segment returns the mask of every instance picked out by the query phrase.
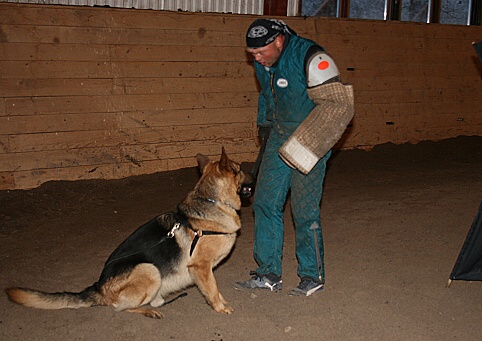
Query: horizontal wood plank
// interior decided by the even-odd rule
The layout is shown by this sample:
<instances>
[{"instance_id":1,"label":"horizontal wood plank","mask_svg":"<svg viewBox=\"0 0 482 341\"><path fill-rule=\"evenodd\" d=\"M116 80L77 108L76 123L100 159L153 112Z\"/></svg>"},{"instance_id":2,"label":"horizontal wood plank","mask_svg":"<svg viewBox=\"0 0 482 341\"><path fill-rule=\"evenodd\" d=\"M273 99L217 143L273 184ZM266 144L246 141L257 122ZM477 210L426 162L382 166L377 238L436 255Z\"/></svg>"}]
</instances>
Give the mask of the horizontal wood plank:
<instances>
[{"instance_id":1,"label":"horizontal wood plank","mask_svg":"<svg viewBox=\"0 0 482 341\"><path fill-rule=\"evenodd\" d=\"M128 112L94 113L72 114L61 114L9 116L0 116L0 145L7 145L7 142L2 143L2 139L7 140L6 135L15 135L41 133L52 133L82 131L127 129L136 128L149 128L183 126L190 126L194 124L220 124L224 127L229 124L230 130L234 123L254 124L256 117L257 108L225 108L218 109L192 110L171 110Z\"/></svg>"},{"instance_id":2,"label":"horizontal wood plank","mask_svg":"<svg viewBox=\"0 0 482 341\"><path fill-rule=\"evenodd\" d=\"M0 135L14 135L40 133L51 132L53 133L60 132L94 130L114 130L121 126L121 114L117 113L86 113L84 114L60 114L9 116L0 117Z\"/></svg>"},{"instance_id":3,"label":"horizontal wood plank","mask_svg":"<svg viewBox=\"0 0 482 341\"><path fill-rule=\"evenodd\" d=\"M198 124L194 117L191 125L178 126L174 125L161 127L145 127L125 128L114 130L94 130L54 132L50 133L33 133L10 135L8 141L9 151L13 153L24 152L82 149L104 147L115 147L129 145L155 143L173 143L195 141L202 141L222 139L233 139L254 140L256 136L255 123L251 122L230 123L228 127L223 123Z\"/></svg>"},{"instance_id":4,"label":"horizontal wood plank","mask_svg":"<svg viewBox=\"0 0 482 341\"><path fill-rule=\"evenodd\" d=\"M189 29L166 29L130 28L101 27L45 26L14 25L3 25L2 29L6 40L11 43L72 44L85 44L88 42L99 45L106 44L140 45L179 46L197 46L197 45L217 47L223 46L230 47L234 46L244 48L245 42L238 32L231 32L221 31L213 32L202 28L187 26Z\"/></svg>"},{"instance_id":5,"label":"horizontal wood plank","mask_svg":"<svg viewBox=\"0 0 482 341\"><path fill-rule=\"evenodd\" d=\"M15 172L33 170L57 169L87 166L92 169L98 166L109 165L119 165L123 163L128 163L142 168L145 162L151 161L193 157L198 153L204 153L208 155L214 155L220 152L222 145L232 154L242 153L255 155L258 148L252 139L231 138L227 135L216 135L215 138L204 140L165 142L159 139L152 143L145 144L141 141L133 145L80 147L73 149L67 148L47 150L31 150L6 154L0 154L0 172Z\"/></svg>"},{"instance_id":6,"label":"horizontal wood plank","mask_svg":"<svg viewBox=\"0 0 482 341\"><path fill-rule=\"evenodd\" d=\"M179 94L126 95L96 96L70 96L48 97L17 97L7 98L5 102L5 115L29 115L41 113L62 114L101 112L150 111L184 109L199 109L197 110L224 108L226 111L231 108L252 107L257 106L258 92L247 92L245 93Z\"/></svg>"},{"instance_id":7,"label":"horizontal wood plank","mask_svg":"<svg viewBox=\"0 0 482 341\"><path fill-rule=\"evenodd\" d=\"M183 62L174 61L160 62L155 61L149 62L138 61L134 62L124 62L102 63L95 61L60 60L54 61L39 61L35 60L25 61L13 61L0 61L0 70L2 70L2 79L32 79L45 78L52 79L85 79L98 78L102 79L109 78L143 78L147 77L154 78L179 78L183 77L192 78L224 78L229 76L230 79L241 77L250 77L252 83L256 83L254 76L254 69L252 63L244 62L195 62L197 61Z\"/></svg>"}]
</instances>

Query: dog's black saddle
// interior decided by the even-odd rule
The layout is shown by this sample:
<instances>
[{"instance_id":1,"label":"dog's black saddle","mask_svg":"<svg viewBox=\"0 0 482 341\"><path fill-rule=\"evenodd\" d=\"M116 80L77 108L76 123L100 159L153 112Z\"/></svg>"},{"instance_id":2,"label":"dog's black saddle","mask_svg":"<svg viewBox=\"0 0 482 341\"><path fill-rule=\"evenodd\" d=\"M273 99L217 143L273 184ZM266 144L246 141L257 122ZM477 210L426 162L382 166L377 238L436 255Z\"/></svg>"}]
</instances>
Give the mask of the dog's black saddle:
<instances>
[{"instance_id":1,"label":"dog's black saddle","mask_svg":"<svg viewBox=\"0 0 482 341\"><path fill-rule=\"evenodd\" d=\"M181 249L174 238L169 238L168 234L175 224L180 224L183 226L190 227L189 223L186 217L178 212L172 212L157 216L141 226L136 230L116 248L107 260L100 278L100 282L114 276L131 269L141 263L152 263L160 270L162 275L172 272L174 268L173 265L177 262L181 255Z\"/></svg>"},{"instance_id":2,"label":"dog's black saddle","mask_svg":"<svg viewBox=\"0 0 482 341\"><path fill-rule=\"evenodd\" d=\"M186 216L178 211L159 215L141 226L135 231L116 248L107 260L99 280L98 284L105 282L109 278L128 271L140 263L150 263L155 265L159 270L163 276L175 272L176 264L181 256L182 251L180 247L173 236L174 230L174 226L184 227L192 229ZM190 254L191 256L201 236L205 235L220 235L226 233L213 231L192 231L196 234L191 244Z\"/></svg>"}]
</instances>

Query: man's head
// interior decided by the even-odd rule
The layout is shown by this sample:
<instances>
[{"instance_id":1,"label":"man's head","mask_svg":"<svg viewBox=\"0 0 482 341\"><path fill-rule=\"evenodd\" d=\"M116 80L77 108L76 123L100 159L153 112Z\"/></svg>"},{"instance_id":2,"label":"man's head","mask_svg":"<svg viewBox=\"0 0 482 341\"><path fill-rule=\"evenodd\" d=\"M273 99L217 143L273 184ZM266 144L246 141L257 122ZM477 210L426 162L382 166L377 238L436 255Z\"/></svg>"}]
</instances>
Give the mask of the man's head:
<instances>
[{"instance_id":1,"label":"man's head","mask_svg":"<svg viewBox=\"0 0 482 341\"><path fill-rule=\"evenodd\" d=\"M289 28L283 21L271 19L257 19L249 26L246 36L246 40L247 52L253 55L256 61L262 65L268 67L272 66L278 59L281 54L286 34L297 34Z\"/></svg>"},{"instance_id":2,"label":"man's head","mask_svg":"<svg viewBox=\"0 0 482 341\"><path fill-rule=\"evenodd\" d=\"M278 59L282 51L285 38L283 35L280 35L275 38L273 42L265 46L258 48L247 48L246 51L251 54L252 54L256 62L266 67L271 67Z\"/></svg>"}]
</instances>

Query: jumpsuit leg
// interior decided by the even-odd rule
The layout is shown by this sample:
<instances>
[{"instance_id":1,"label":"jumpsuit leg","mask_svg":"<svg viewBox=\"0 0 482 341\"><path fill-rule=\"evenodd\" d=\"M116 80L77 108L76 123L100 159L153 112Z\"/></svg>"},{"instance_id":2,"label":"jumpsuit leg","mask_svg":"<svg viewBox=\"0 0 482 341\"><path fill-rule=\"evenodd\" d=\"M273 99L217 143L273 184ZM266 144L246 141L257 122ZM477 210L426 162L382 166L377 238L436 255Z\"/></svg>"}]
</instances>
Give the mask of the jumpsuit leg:
<instances>
[{"instance_id":1,"label":"jumpsuit leg","mask_svg":"<svg viewBox=\"0 0 482 341\"><path fill-rule=\"evenodd\" d=\"M331 155L331 150L326 156L319 161L309 174L304 175L298 171L293 170L291 190L291 208L296 231L296 253L298 261L298 275L300 278L307 277L314 279L320 278L323 283L325 278L324 259L324 249L321 225L320 210L323 186L326 169L326 163ZM319 253L321 260L321 270L318 269L317 254L314 232L315 231L318 243ZM314 222L318 228L314 230L310 229Z\"/></svg>"},{"instance_id":2,"label":"jumpsuit leg","mask_svg":"<svg viewBox=\"0 0 482 341\"><path fill-rule=\"evenodd\" d=\"M284 215L283 210L291 180L291 169L282 160L278 155L278 151L281 145L281 140L273 131L267 144L265 152L260 168L254 197L253 208L255 219L254 231L255 235L254 244L254 257L259 266L256 272L259 275L264 275L272 273L281 277L282 273L282 256L284 233Z\"/></svg>"}]
</instances>

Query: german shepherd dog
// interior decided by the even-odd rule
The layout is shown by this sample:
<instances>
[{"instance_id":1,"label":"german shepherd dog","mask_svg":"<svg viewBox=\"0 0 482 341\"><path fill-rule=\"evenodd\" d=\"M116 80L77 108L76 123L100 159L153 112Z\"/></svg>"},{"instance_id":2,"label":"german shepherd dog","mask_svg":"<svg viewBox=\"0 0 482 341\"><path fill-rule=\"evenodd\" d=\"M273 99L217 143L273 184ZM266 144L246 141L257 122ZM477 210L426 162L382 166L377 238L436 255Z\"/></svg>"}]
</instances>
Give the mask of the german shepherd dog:
<instances>
[{"instance_id":1,"label":"german shepherd dog","mask_svg":"<svg viewBox=\"0 0 482 341\"><path fill-rule=\"evenodd\" d=\"M242 227L238 213L241 207L239 192L242 185L251 181L250 175L242 171L239 164L229 159L223 147L220 160L216 162L201 154L197 155L198 166L202 174L194 188L178 206L176 211L160 215L140 227L118 246L107 260L98 281L80 292L66 292L50 293L24 288L8 288L6 292L10 300L23 306L44 309L75 308L97 306L113 306L116 311L125 311L137 313L153 318L162 318L163 314L153 307L161 307L165 302L166 296L194 284L198 287L208 303L216 312L228 314L234 312L219 291L212 269L229 254L234 245L237 231ZM151 307L142 307L149 303Z\"/></svg>"}]
</instances>

